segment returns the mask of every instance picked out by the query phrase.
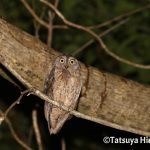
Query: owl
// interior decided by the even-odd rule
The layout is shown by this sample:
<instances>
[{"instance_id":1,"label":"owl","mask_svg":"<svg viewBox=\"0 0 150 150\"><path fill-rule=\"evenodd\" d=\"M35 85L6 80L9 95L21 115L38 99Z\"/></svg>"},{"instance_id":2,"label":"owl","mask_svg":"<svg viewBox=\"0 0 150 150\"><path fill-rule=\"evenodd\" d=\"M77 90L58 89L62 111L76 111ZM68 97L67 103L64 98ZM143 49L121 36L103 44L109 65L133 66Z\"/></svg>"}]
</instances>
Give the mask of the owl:
<instances>
[{"instance_id":1,"label":"owl","mask_svg":"<svg viewBox=\"0 0 150 150\"><path fill-rule=\"evenodd\" d=\"M45 88L44 93L51 99L58 102L62 105L66 106L68 109L73 110L76 108L81 90L82 85L80 75L80 67L79 63L75 58L63 55L56 58L54 62L53 66L45 82ZM53 105L50 103L45 101L44 107L44 111L45 117L48 123L48 127L50 134L57 134L67 120L69 119L71 115L67 112L58 107Z\"/></svg>"}]
</instances>

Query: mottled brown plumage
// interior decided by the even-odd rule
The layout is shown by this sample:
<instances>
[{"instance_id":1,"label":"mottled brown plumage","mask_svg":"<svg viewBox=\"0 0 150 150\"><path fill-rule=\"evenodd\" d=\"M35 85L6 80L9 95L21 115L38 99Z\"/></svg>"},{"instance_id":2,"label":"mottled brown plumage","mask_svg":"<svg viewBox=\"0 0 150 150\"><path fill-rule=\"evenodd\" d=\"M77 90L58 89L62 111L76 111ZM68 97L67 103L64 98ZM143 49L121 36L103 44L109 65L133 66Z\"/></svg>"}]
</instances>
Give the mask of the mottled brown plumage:
<instances>
[{"instance_id":1,"label":"mottled brown plumage","mask_svg":"<svg viewBox=\"0 0 150 150\"><path fill-rule=\"evenodd\" d=\"M78 101L79 96L81 91L81 86L80 71L80 67L78 62L75 58L66 56L61 56L57 57L53 65L52 69L49 74L46 80L45 85L45 94L49 96L50 98L51 99L57 101L61 104L72 110L76 108ZM44 110L45 114L45 117L48 123L48 126L50 134L54 134L58 133L67 119L71 117L70 116L69 112L67 112L47 102L45 102Z\"/></svg>"}]
</instances>

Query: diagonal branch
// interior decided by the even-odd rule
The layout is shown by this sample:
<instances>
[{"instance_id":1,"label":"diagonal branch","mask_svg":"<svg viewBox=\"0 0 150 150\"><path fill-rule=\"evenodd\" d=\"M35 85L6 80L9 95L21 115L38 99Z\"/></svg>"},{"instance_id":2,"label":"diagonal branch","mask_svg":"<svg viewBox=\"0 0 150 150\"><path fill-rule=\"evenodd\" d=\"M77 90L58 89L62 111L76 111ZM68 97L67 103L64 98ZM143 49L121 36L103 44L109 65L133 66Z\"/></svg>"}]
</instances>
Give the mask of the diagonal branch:
<instances>
[{"instance_id":1,"label":"diagonal branch","mask_svg":"<svg viewBox=\"0 0 150 150\"><path fill-rule=\"evenodd\" d=\"M131 16L138 13L150 8L150 5L145 6L140 8L138 8L132 11L129 11L129 12L122 15L120 15L116 17L102 23L97 25L90 26L87 28L91 29L100 28L108 25L114 22L116 22L123 19Z\"/></svg>"},{"instance_id":2,"label":"diagonal branch","mask_svg":"<svg viewBox=\"0 0 150 150\"><path fill-rule=\"evenodd\" d=\"M9 119L8 118L7 116L5 119L6 124L7 124L10 131L13 137L16 141L17 143L21 145L24 149L28 150L32 150L32 148L31 148L23 141L21 139L17 134L12 125ZM5 114L1 111L0 110L0 115L3 116L5 116Z\"/></svg>"},{"instance_id":3,"label":"diagonal branch","mask_svg":"<svg viewBox=\"0 0 150 150\"><path fill-rule=\"evenodd\" d=\"M6 122L9 128L12 135L18 144L19 144L24 148L27 150L32 150L32 148L30 148L27 144L22 141L20 137L19 138L13 127L12 126L12 125L8 118L7 117Z\"/></svg>"},{"instance_id":4,"label":"diagonal branch","mask_svg":"<svg viewBox=\"0 0 150 150\"><path fill-rule=\"evenodd\" d=\"M120 26L128 21L128 19L125 19L123 20L118 23L114 25L110 28L99 34L99 37L102 37L109 33ZM73 51L72 55L75 56L82 51L87 47L91 45L94 41L94 39L92 39L90 40L80 47L74 52Z\"/></svg>"},{"instance_id":5,"label":"diagonal branch","mask_svg":"<svg viewBox=\"0 0 150 150\"><path fill-rule=\"evenodd\" d=\"M35 37L39 39L39 33L41 26L41 24L40 23L35 20L37 19L34 19L33 22L34 27L35 31ZM45 5L42 9L41 13L39 17L42 21L43 20L45 13L46 9ZM35 8L34 10L35 2L34 0L31 2L33 2L32 7L33 5L33 9L30 10L34 13L35 13ZM26 1L25 0L25 2L26 2ZM28 4L27 3L27 5L28 5Z\"/></svg>"},{"instance_id":6,"label":"diagonal branch","mask_svg":"<svg viewBox=\"0 0 150 150\"><path fill-rule=\"evenodd\" d=\"M44 21L37 15L36 14L30 6L26 1L27 0L20 0L26 8L34 18L37 22L47 28L49 27L48 23L47 23Z\"/></svg>"},{"instance_id":7,"label":"diagonal branch","mask_svg":"<svg viewBox=\"0 0 150 150\"><path fill-rule=\"evenodd\" d=\"M13 107L20 103L20 101L25 94L29 93L29 90L26 90L22 92L21 93L18 99L11 104L3 114L3 115L0 120L0 125L2 122L3 121L7 118L8 113L13 109Z\"/></svg>"},{"instance_id":8,"label":"diagonal branch","mask_svg":"<svg viewBox=\"0 0 150 150\"><path fill-rule=\"evenodd\" d=\"M42 18L38 16L30 6L27 2L26 0L20 0L23 4L25 7L37 22L41 25L48 29L49 28L49 24L41 19ZM56 29L67 29L69 28L65 25L54 25L53 28Z\"/></svg>"},{"instance_id":9,"label":"diagonal branch","mask_svg":"<svg viewBox=\"0 0 150 150\"><path fill-rule=\"evenodd\" d=\"M48 49L49 48L51 48L52 43L53 31L54 27L53 29L53 21L55 17L55 13L50 11L49 9L48 13L49 25L48 31L47 42ZM59 3L59 0L55 0L54 7L57 8Z\"/></svg>"}]
</instances>

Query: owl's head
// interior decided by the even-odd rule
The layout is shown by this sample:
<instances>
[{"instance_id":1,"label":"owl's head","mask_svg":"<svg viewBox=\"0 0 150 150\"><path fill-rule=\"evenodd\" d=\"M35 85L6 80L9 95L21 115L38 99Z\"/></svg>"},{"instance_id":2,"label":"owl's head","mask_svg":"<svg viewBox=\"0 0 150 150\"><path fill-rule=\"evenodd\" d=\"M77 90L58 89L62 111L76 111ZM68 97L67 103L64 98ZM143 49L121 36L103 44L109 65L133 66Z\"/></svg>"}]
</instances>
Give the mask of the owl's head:
<instances>
[{"instance_id":1,"label":"owl's head","mask_svg":"<svg viewBox=\"0 0 150 150\"><path fill-rule=\"evenodd\" d=\"M71 73L71 71L79 70L80 66L78 60L77 61L74 57L68 56L63 56L65 55L57 57L55 63L55 67L67 70Z\"/></svg>"}]
</instances>

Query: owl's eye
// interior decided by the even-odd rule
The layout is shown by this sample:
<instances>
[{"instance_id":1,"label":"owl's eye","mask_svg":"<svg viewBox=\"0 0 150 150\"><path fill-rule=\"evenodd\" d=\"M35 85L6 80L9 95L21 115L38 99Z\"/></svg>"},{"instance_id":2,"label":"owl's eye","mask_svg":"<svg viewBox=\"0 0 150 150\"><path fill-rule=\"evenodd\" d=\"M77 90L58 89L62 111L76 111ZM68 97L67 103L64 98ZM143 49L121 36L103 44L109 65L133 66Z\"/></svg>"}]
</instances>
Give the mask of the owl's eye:
<instances>
[{"instance_id":1,"label":"owl's eye","mask_svg":"<svg viewBox=\"0 0 150 150\"><path fill-rule=\"evenodd\" d=\"M76 62L72 59L69 61L71 65L72 65Z\"/></svg>"},{"instance_id":2,"label":"owl's eye","mask_svg":"<svg viewBox=\"0 0 150 150\"><path fill-rule=\"evenodd\" d=\"M61 60L60 58L60 63L64 63L65 62L63 58Z\"/></svg>"}]
</instances>

